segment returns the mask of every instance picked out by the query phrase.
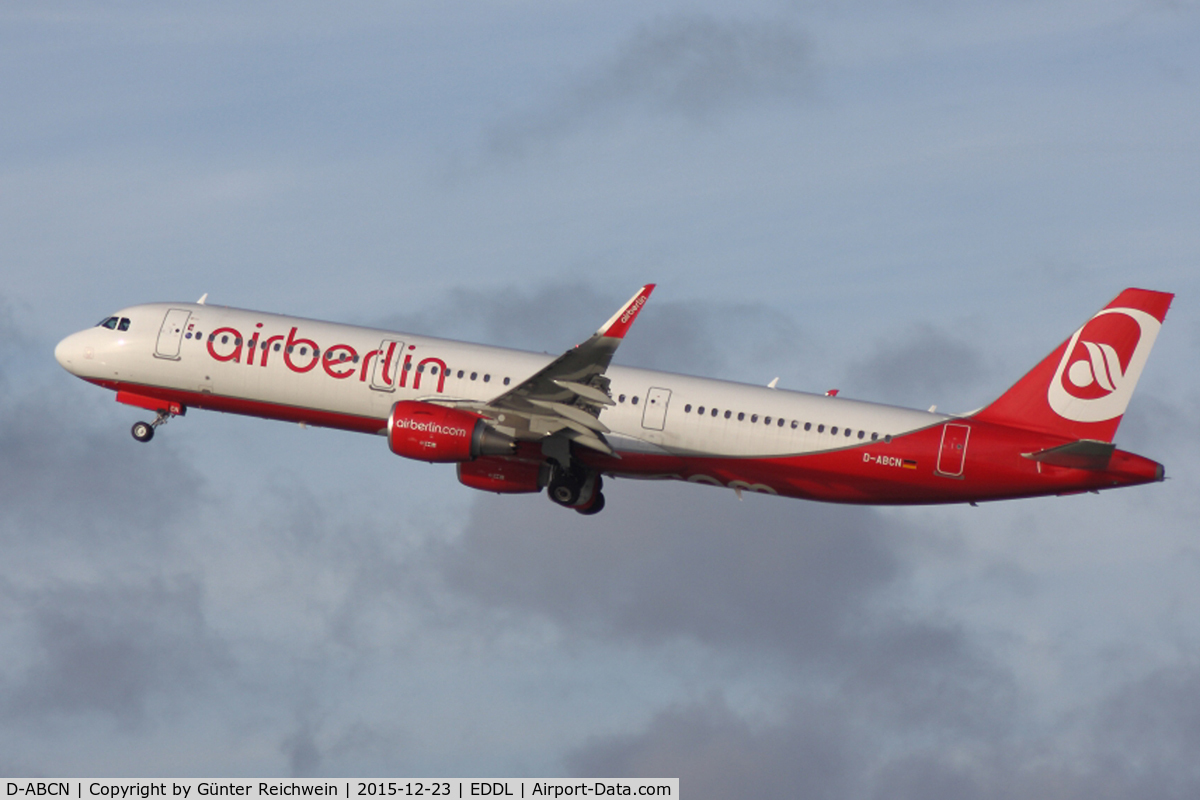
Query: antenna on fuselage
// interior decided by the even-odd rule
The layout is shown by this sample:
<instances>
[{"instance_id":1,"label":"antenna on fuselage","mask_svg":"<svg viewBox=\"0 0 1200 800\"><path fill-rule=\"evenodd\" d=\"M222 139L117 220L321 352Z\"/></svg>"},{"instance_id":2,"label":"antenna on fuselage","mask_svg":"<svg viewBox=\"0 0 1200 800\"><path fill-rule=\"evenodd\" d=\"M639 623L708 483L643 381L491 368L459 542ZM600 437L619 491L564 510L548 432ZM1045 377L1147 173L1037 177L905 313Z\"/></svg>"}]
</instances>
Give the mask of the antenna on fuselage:
<instances>
[{"instance_id":1,"label":"antenna on fuselage","mask_svg":"<svg viewBox=\"0 0 1200 800\"><path fill-rule=\"evenodd\" d=\"M201 296L197 302L200 305L204 305L208 296L207 292Z\"/></svg>"}]
</instances>

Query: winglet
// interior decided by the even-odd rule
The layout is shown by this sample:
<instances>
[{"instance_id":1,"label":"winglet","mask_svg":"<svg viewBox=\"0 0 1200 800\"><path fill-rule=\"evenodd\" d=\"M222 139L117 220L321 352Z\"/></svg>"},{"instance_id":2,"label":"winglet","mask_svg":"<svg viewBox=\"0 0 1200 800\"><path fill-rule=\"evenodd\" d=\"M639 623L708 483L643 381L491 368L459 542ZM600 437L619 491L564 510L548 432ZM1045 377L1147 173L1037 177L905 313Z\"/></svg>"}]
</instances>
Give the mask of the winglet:
<instances>
[{"instance_id":1,"label":"winglet","mask_svg":"<svg viewBox=\"0 0 1200 800\"><path fill-rule=\"evenodd\" d=\"M610 338L623 339L633 322L655 287L655 284L646 284L631 299L598 330L596 335Z\"/></svg>"}]
</instances>

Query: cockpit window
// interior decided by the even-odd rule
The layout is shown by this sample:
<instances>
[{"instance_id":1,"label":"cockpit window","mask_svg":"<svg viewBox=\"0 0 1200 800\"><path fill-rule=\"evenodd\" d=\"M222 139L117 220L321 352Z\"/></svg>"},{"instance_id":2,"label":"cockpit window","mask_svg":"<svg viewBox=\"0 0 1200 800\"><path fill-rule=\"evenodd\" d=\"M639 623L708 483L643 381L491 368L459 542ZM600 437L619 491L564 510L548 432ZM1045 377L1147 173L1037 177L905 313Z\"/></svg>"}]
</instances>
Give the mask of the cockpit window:
<instances>
[{"instance_id":1,"label":"cockpit window","mask_svg":"<svg viewBox=\"0 0 1200 800\"><path fill-rule=\"evenodd\" d=\"M115 330L119 320L119 318L115 316L111 316L98 323L97 327L104 327L111 330Z\"/></svg>"},{"instance_id":2,"label":"cockpit window","mask_svg":"<svg viewBox=\"0 0 1200 800\"><path fill-rule=\"evenodd\" d=\"M130 324L130 319L122 317L119 321L117 328L117 330L122 331L128 331Z\"/></svg>"}]
</instances>

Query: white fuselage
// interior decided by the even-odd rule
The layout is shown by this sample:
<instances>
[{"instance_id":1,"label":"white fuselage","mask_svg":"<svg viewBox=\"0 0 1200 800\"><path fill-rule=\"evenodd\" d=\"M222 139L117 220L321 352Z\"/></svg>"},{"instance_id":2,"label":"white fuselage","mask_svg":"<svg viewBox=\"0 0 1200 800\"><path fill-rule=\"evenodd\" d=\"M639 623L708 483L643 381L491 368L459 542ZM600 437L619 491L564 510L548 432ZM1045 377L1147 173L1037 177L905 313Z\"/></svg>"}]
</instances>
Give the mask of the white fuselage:
<instances>
[{"instance_id":1,"label":"white fuselage","mask_svg":"<svg viewBox=\"0 0 1200 800\"><path fill-rule=\"evenodd\" d=\"M553 358L543 354L218 306L191 304L149 304L126 308L116 315L130 321L126 331L94 327L63 339L55 355L71 373L103 385L168 389L234 402L213 402L210 407L238 411L237 401L246 401L246 413L363 431L362 419L376 420L381 434L393 403L404 400L487 402L547 365ZM615 405L605 408L599 419L612 430L607 439L618 453L668 453L682 456L773 457L841 449L935 425L948 416L858 401L613 365L606 371Z\"/></svg>"}]
</instances>

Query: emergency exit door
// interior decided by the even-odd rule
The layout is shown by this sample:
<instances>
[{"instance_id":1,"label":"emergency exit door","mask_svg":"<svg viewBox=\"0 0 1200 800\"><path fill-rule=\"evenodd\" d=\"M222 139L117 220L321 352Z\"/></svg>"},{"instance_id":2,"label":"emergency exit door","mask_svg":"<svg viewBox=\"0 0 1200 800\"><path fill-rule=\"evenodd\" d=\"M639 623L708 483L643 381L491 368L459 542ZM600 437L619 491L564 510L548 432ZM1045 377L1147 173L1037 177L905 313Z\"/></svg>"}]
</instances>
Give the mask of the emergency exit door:
<instances>
[{"instance_id":1,"label":"emergency exit door","mask_svg":"<svg viewBox=\"0 0 1200 800\"><path fill-rule=\"evenodd\" d=\"M643 415L642 426L646 429L660 431L664 429L666 413L671 392L667 389L651 387L648 391Z\"/></svg>"},{"instance_id":2,"label":"emergency exit door","mask_svg":"<svg viewBox=\"0 0 1200 800\"><path fill-rule=\"evenodd\" d=\"M937 472L943 475L953 477L961 477L963 472L966 451L970 428L966 425L947 423L943 428L942 438L937 467Z\"/></svg>"},{"instance_id":3,"label":"emergency exit door","mask_svg":"<svg viewBox=\"0 0 1200 800\"><path fill-rule=\"evenodd\" d=\"M183 309L169 309L166 314L156 342L155 356L163 359L179 360L182 337L191 312Z\"/></svg>"}]
</instances>

